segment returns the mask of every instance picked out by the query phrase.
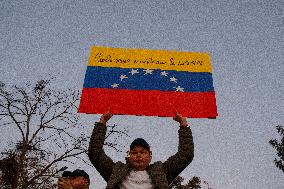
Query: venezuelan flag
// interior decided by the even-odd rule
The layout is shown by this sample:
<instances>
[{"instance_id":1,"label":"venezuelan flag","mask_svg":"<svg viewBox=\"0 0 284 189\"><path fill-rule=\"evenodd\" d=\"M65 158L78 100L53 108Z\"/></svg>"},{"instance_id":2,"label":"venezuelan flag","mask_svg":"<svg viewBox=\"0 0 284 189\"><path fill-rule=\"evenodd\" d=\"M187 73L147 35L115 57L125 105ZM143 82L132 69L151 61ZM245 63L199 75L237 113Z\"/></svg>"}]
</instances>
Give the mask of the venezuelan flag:
<instances>
[{"instance_id":1,"label":"venezuelan flag","mask_svg":"<svg viewBox=\"0 0 284 189\"><path fill-rule=\"evenodd\" d=\"M104 113L110 108L113 114L139 115L152 116L173 116L176 110L182 115L187 117L202 118L216 118L217 114L216 100L213 85L212 70L209 57L208 53L168 51L164 50L131 49L100 47L95 46L91 49L91 53L85 77L83 89L78 113Z\"/></svg>"}]
</instances>

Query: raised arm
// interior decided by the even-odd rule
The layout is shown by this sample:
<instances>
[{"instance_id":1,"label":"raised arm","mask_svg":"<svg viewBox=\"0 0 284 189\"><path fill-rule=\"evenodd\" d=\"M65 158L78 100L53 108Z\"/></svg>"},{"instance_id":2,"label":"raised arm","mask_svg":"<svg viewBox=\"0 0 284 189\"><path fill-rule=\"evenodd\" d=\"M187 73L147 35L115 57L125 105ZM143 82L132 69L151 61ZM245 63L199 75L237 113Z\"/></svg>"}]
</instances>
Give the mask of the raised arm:
<instances>
[{"instance_id":1,"label":"raised arm","mask_svg":"<svg viewBox=\"0 0 284 189\"><path fill-rule=\"evenodd\" d=\"M89 145L88 154L90 160L97 170L106 181L108 181L112 172L112 171L114 164L113 160L108 156L105 153L103 147L105 139L107 129L106 124L108 120L113 116L109 112L107 113L102 115L99 122L96 122L91 137Z\"/></svg>"},{"instance_id":2,"label":"raised arm","mask_svg":"<svg viewBox=\"0 0 284 189\"><path fill-rule=\"evenodd\" d=\"M180 127L178 132L179 138L178 152L174 155L167 159L163 164L164 169L167 175L167 179L170 184L192 161L194 156L194 147L192 133L190 128L188 125L185 117L183 117L177 113L176 113L173 119L178 122Z\"/></svg>"}]
</instances>

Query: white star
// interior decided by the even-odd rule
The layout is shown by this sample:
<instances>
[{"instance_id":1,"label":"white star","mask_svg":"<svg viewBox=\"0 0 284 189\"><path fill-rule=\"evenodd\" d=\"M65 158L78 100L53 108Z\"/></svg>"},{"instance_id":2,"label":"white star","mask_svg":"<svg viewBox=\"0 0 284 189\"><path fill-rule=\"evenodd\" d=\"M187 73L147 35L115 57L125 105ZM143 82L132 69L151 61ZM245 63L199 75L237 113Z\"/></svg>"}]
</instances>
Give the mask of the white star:
<instances>
[{"instance_id":1,"label":"white star","mask_svg":"<svg viewBox=\"0 0 284 189\"><path fill-rule=\"evenodd\" d=\"M120 85L116 83L115 82L112 86L111 84L112 88L116 88Z\"/></svg>"},{"instance_id":2,"label":"white star","mask_svg":"<svg viewBox=\"0 0 284 189\"><path fill-rule=\"evenodd\" d=\"M166 71L162 71L164 72L161 72L161 76L167 76L168 73Z\"/></svg>"},{"instance_id":3,"label":"white star","mask_svg":"<svg viewBox=\"0 0 284 189\"><path fill-rule=\"evenodd\" d=\"M121 75L120 78L121 82L123 79L129 78L125 75Z\"/></svg>"},{"instance_id":4,"label":"white star","mask_svg":"<svg viewBox=\"0 0 284 189\"><path fill-rule=\"evenodd\" d=\"M182 88L179 86L177 87L172 87L176 89L176 91L184 92L184 88Z\"/></svg>"},{"instance_id":5,"label":"white star","mask_svg":"<svg viewBox=\"0 0 284 189\"><path fill-rule=\"evenodd\" d=\"M140 73L138 71L138 69L132 69L131 72L128 72L132 74L132 75Z\"/></svg>"},{"instance_id":6,"label":"white star","mask_svg":"<svg viewBox=\"0 0 284 189\"><path fill-rule=\"evenodd\" d=\"M144 75L151 74L152 74L152 73L154 70L147 69L142 71L146 72L144 74Z\"/></svg>"},{"instance_id":7,"label":"white star","mask_svg":"<svg viewBox=\"0 0 284 189\"><path fill-rule=\"evenodd\" d=\"M171 77L170 80L171 81L177 83L177 79L175 77Z\"/></svg>"}]
</instances>

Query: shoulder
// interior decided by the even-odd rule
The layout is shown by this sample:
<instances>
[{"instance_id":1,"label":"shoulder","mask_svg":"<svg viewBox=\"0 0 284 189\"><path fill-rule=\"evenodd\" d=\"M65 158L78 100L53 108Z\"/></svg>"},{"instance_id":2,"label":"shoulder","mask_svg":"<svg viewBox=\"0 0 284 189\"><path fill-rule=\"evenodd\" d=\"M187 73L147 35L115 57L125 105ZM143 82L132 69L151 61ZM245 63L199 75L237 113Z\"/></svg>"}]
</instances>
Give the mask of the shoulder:
<instances>
[{"instance_id":1,"label":"shoulder","mask_svg":"<svg viewBox=\"0 0 284 189\"><path fill-rule=\"evenodd\" d=\"M162 161L157 161L152 164L149 166L159 166L163 164Z\"/></svg>"},{"instance_id":2,"label":"shoulder","mask_svg":"<svg viewBox=\"0 0 284 189\"><path fill-rule=\"evenodd\" d=\"M119 161L117 162L116 162L113 168L112 175L114 177L119 177L119 178L121 177L122 178L126 176L131 170L131 168L126 164Z\"/></svg>"},{"instance_id":3,"label":"shoulder","mask_svg":"<svg viewBox=\"0 0 284 189\"><path fill-rule=\"evenodd\" d=\"M156 161L158 162L154 162L154 163L149 165L148 170L150 171L159 170L163 169L163 163L160 161Z\"/></svg>"},{"instance_id":4,"label":"shoulder","mask_svg":"<svg viewBox=\"0 0 284 189\"><path fill-rule=\"evenodd\" d=\"M120 161L119 161L115 163L114 168L115 170L119 171L120 170L124 170L129 169L129 166L126 164Z\"/></svg>"}]
</instances>

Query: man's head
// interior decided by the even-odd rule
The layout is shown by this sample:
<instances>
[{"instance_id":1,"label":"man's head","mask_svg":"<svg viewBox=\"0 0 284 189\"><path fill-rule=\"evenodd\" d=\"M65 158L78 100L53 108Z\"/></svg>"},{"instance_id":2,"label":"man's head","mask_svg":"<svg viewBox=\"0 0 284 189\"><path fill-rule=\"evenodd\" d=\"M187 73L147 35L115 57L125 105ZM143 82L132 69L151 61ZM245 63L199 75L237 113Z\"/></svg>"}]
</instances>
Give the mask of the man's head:
<instances>
[{"instance_id":1,"label":"man's head","mask_svg":"<svg viewBox=\"0 0 284 189\"><path fill-rule=\"evenodd\" d=\"M134 169L134 170L139 171L145 170L147 168L151 161L152 155L149 144L143 139L141 138L137 138L131 143L130 147L129 156L127 160Z\"/></svg>"},{"instance_id":2,"label":"man's head","mask_svg":"<svg viewBox=\"0 0 284 189\"><path fill-rule=\"evenodd\" d=\"M72 172L70 171L64 171L62 175L62 177L66 178L70 184L71 184L74 189L88 189L90 184L90 182L89 175L83 170L77 169ZM62 185L66 185L69 183L64 183Z\"/></svg>"},{"instance_id":3,"label":"man's head","mask_svg":"<svg viewBox=\"0 0 284 189\"><path fill-rule=\"evenodd\" d=\"M73 171L73 174L72 185L77 187L77 189L85 189L85 188L87 189L90 184L90 182L89 175L83 170L77 169Z\"/></svg>"}]
</instances>

